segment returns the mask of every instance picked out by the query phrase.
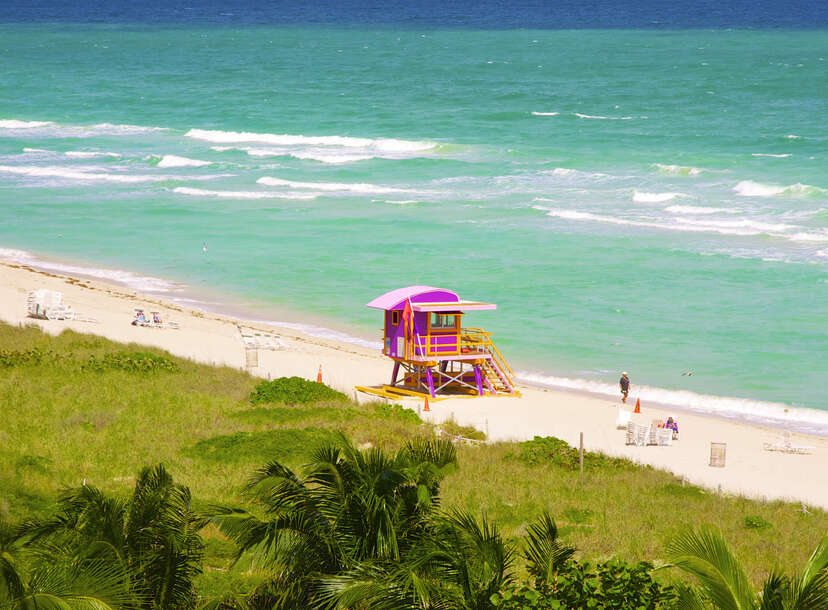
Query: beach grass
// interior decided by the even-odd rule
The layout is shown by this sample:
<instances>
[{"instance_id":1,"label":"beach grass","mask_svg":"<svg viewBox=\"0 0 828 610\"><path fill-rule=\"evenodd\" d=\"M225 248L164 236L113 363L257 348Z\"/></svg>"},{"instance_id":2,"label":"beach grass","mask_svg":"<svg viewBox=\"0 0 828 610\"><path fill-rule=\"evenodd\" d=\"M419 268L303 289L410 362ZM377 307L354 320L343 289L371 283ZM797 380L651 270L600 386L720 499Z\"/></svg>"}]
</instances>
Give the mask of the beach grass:
<instances>
[{"instance_id":1,"label":"beach grass","mask_svg":"<svg viewBox=\"0 0 828 610\"><path fill-rule=\"evenodd\" d=\"M196 509L245 503L242 486L255 469L274 459L300 469L314 446L343 432L358 446L381 446L392 450L417 435L434 435L435 427L421 422L414 412L380 403L357 404L341 396L306 405L250 401L260 380L232 368L200 365L145 346L127 345L69 331L53 337L33 327L21 328L0 324L0 400L4 417L0 432L0 516L14 520L49 514L62 488L90 483L112 493L128 493L141 467L163 462L179 482L190 487ZM688 485L671 473L596 454L588 454L583 475L567 450L552 440L521 443L471 443L458 446L459 469L445 480L442 489L443 507L461 507L496 521L507 536L517 536L545 509L556 519L565 542L576 546L581 557L593 560L609 558L663 562L665 544L683 527L710 524L719 527L748 568L755 585L775 566L801 566L817 541L828 529L828 512L798 504L750 500ZM207 593L216 594L252 577L243 562L230 570L233 547L213 527L203 531L207 542L206 570L201 583Z\"/></svg>"}]
</instances>

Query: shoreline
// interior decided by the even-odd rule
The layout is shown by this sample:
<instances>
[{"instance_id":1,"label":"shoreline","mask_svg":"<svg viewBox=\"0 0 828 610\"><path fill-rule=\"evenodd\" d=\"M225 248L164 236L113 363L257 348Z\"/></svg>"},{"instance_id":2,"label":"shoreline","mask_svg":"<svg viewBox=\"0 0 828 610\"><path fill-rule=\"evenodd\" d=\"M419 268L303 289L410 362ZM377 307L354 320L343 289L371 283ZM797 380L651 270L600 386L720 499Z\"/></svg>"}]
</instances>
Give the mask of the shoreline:
<instances>
[{"instance_id":1,"label":"shoreline","mask_svg":"<svg viewBox=\"0 0 828 610\"><path fill-rule=\"evenodd\" d=\"M450 398L432 402L430 412L423 412L420 399L396 401L419 412L422 417L437 424L451 418L463 425L471 425L485 432L490 441L522 441L537 436L556 436L577 447L580 433L584 433L584 447L673 472L679 478L712 490L768 499L789 499L828 509L828 484L823 461L828 452L828 436L792 434L792 444L813 446L811 454L803 455L764 451L762 444L780 442L782 430L729 419L691 413L649 402L642 404L642 414L632 417L640 425L677 416L682 438L668 447L642 447L625 445L625 431L615 427L619 399L568 390L528 386L521 382L522 397ZM279 334L285 345L284 350L258 350L258 366L249 372L262 378L295 375L314 380L321 364L324 382L361 401L374 399L355 392L354 385L372 386L387 382L392 367L378 350L335 339L317 337L288 326L243 320L226 315L197 310L158 296L145 294L96 279L89 280L43 271L19 264L0 263L0 319L13 325L34 324L53 334L67 329L101 335L115 341L156 346L178 356L209 364L245 369L245 352L238 325ZM76 312L99 319L99 323L38 320L26 317L25 302L27 292L40 288L59 290ZM130 326L133 308L157 306L164 320L179 322L181 329L159 329ZM727 467L718 469L709 466L709 442L727 442Z\"/></svg>"},{"instance_id":2,"label":"shoreline","mask_svg":"<svg viewBox=\"0 0 828 610\"><path fill-rule=\"evenodd\" d=\"M136 297L158 299L158 304L167 301L181 308L239 321L247 326L259 325L280 333L295 332L322 340L358 346L379 352L382 343L358 335L358 330L341 325L337 328L331 321L318 316L308 316L289 308L248 299L246 303L239 301L238 295L216 289L202 290L178 280L170 280L137 272L118 269L88 267L87 263L79 261L66 262L24 250L0 247L0 265L18 264L36 271L113 285L135 293ZM772 430L784 430L821 438L828 438L828 412L820 409L734 396L707 395L685 390L675 390L635 383L628 408L634 408L634 398L644 393L646 403L659 409L749 425ZM594 386L610 386L604 382L549 374L543 371L517 370L516 366L515 377L520 384L538 389L565 392L601 400L619 400L618 391L613 387L605 391ZM710 404L730 403L723 408L706 410L689 404L647 397L650 392L685 397ZM740 411L733 407L740 404L775 413L764 415ZM142 290L142 285L164 287L157 290ZM118 277L133 278L133 282L117 279Z\"/></svg>"}]
</instances>

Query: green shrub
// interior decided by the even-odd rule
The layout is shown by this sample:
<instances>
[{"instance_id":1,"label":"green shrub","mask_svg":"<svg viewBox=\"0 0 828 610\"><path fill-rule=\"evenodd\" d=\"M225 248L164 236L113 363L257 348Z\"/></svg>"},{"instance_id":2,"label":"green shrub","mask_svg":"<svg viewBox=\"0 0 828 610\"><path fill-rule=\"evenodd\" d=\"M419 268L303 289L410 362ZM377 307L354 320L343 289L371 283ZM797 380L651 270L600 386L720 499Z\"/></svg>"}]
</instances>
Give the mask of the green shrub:
<instances>
[{"instance_id":1,"label":"green shrub","mask_svg":"<svg viewBox=\"0 0 828 610\"><path fill-rule=\"evenodd\" d=\"M374 406L374 414L378 417L385 419L393 419L412 424L423 424L422 420L414 410L406 408L398 404L391 404L379 403Z\"/></svg>"},{"instance_id":2,"label":"green shrub","mask_svg":"<svg viewBox=\"0 0 828 610\"><path fill-rule=\"evenodd\" d=\"M570 470L579 470L579 451L564 441L553 436L543 437L535 436L532 440L519 443L517 453L511 453L507 455L507 459L517 459L531 466L546 464ZM614 458L601 453L584 451L584 470L602 470L606 469L628 471L640 468L630 461L622 458Z\"/></svg>"},{"instance_id":3,"label":"green shrub","mask_svg":"<svg viewBox=\"0 0 828 610\"><path fill-rule=\"evenodd\" d=\"M755 515L746 516L744 520L744 528L749 529L763 530L771 527L771 523L765 520L761 516Z\"/></svg>"},{"instance_id":4,"label":"green shrub","mask_svg":"<svg viewBox=\"0 0 828 610\"><path fill-rule=\"evenodd\" d=\"M649 610L672 607L676 596L672 587L662 585L652 579L653 565L647 562L627 563L615 558L593 567L589 562L569 561L558 571L550 582L538 581L534 587L524 586L510 586L491 596L490 601L494 607L505 610L525 610L591 608L619 610Z\"/></svg>"},{"instance_id":5,"label":"green shrub","mask_svg":"<svg viewBox=\"0 0 828 610\"><path fill-rule=\"evenodd\" d=\"M143 352L119 352L111 354L107 354L101 358L97 358L93 355L81 365L82 370L87 371L123 370L129 372L149 373L164 372L179 372L179 367L175 362L165 357Z\"/></svg>"},{"instance_id":6,"label":"green shrub","mask_svg":"<svg viewBox=\"0 0 828 610\"><path fill-rule=\"evenodd\" d=\"M0 350L0 367L5 368L10 368L16 366L38 365L45 360L55 360L58 356L50 351L43 351L36 347L26 351L6 350Z\"/></svg>"},{"instance_id":7,"label":"green shrub","mask_svg":"<svg viewBox=\"0 0 828 610\"><path fill-rule=\"evenodd\" d=\"M278 378L271 381L263 381L256 386L250 397L250 401L255 404L264 403L309 404L329 400L341 401L348 399L345 395L321 383L314 382L295 376Z\"/></svg>"}]
</instances>

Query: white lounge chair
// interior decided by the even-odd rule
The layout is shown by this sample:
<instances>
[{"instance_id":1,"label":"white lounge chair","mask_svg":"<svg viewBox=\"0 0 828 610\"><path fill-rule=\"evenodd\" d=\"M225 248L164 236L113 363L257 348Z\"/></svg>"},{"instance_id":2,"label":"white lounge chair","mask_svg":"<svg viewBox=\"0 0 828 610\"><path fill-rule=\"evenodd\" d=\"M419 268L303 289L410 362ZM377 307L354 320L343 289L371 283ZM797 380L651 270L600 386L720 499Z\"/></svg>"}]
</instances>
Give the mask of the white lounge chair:
<instances>
[{"instance_id":1,"label":"white lounge chair","mask_svg":"<svg viewBox=\"0 0 828 610\"><path fill-rule=\"evenodd\" d=\"M88 316L79 314L72 309L72 307L63 303L63 296L61 292L44 289L40 289L35 291L30 292L27 297L27 311L29 316L40 319L55 320L69 320L85 322L97 322L97 320Z\"/></svg>"},{"instance_id":2,"label":"white lounge chair","mask_svg":"<svg viewBox=\"0 0 828 610\"><path fill-rule=\"evenodd\" d=\"M254 349L279 350L285 349L286 346L278 335L239 326L238 328L242 338L245 348Z\"/></svg>"},{"instance_id":3,"label":"white lounge chair","mask_svg":"<svg viewBox=\"0 0 828 610\"><path fill-rule=\"evenodd\" d=\"M669 446L672 444L673 436L673 430L666 428L659 428L656 434L657 444L660 446Z\"/></svg>"},{"instance_id":4,"label":"white lounge chair","mask_svg":"<svg viewBox=\"0 0 828 610\"><path fill-rule=\"evenodd\" d=\"M629 422L630 424L632 412L624 409L619 406L616 421L616 425L617 429L627 429Z\"/></svg>"},{"instance_id":5,"label":"white lounge chair","mask_svg":"<svg viewBox=\"0 0 828 610\"><path fill-rule=\"evenodd\" d=\"M781 441L774 443L763 443L763 449L769 451L776 451L785 453L802 454L809 454L817 447L808 445L793 445L792 440L791 433L786 430Z\"/></svg>"}]
</instances>

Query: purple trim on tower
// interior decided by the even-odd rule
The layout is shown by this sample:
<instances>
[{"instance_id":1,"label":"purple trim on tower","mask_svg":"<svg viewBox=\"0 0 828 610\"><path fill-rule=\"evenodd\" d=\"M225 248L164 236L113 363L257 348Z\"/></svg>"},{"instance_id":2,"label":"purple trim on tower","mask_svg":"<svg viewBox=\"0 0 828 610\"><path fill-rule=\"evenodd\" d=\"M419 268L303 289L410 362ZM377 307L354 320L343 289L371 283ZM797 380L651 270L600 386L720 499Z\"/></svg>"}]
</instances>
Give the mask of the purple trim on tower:
<instances>
[{"instance_id":1,"label":"purple trim on tower","mask_svg":"<svg viewBox=\"0 0 828 610\"><path fill-rule=\"evenodd\" d=\"M473 365L476 383L478 390L478 395L483 397L484 393L483 390L481 373L479 365L475 364Z\"/></svg>"},{"instance_id":2,"label":"purple trim on tower","mask_svg":"<svg viewBox=\"0 0 828 610\"><path fill-rule=\"evenodd\" d=\"M402 309L406 300L411 299L412 303L417 302L456 302L460 300L456 292L434 287L421 285L416 285L397 289L384 294L376 298L367 304L368 307L385 310L398 309Z\"/></svg>"}]
</instances>

